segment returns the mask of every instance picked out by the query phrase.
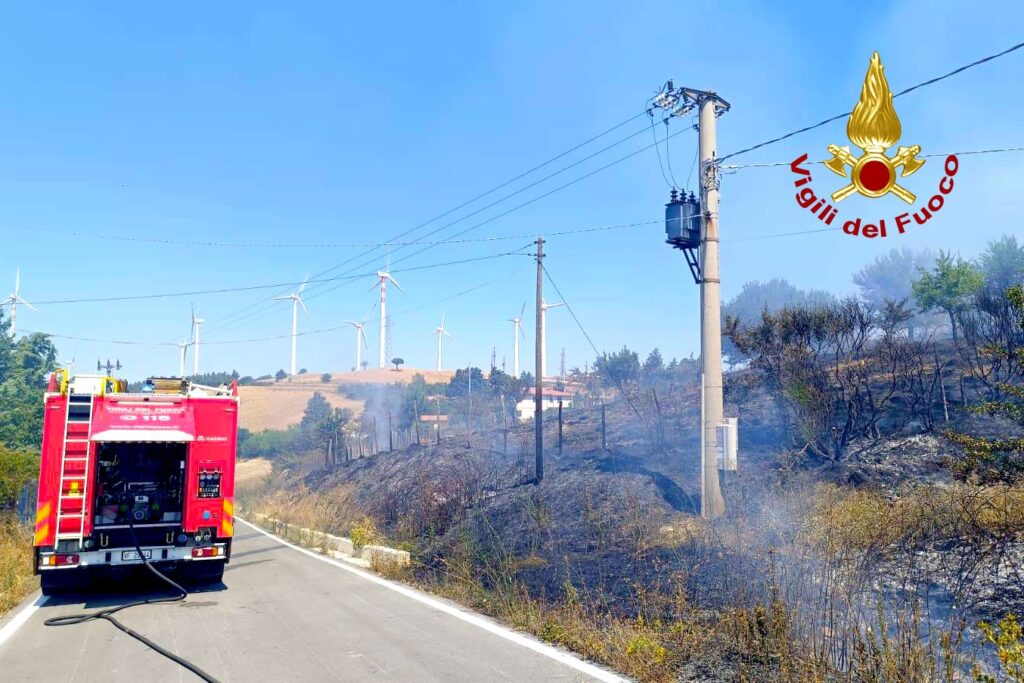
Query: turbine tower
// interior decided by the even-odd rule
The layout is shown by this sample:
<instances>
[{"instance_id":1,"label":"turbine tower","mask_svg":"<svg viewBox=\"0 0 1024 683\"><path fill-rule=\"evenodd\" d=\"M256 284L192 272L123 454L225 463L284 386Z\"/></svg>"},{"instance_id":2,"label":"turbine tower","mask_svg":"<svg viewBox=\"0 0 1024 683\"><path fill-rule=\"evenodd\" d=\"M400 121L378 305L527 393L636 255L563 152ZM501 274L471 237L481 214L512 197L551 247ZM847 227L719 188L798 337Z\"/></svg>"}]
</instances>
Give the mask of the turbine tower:
<instances>
[{"instance_id":1,"label":"turbine tower","mask_svg":"<svg viewBox=\"0 0 1024 683\"><path fill-rule=\"evenodd\" d=\"M192 343L188 341L181 341L176 344L179 349L179 377L185 377L185 365L187 350Z\"/></svg>"},{"instance_id":2,"label":"turbine tower","mask_svg":"<svg viewBox=\"0 0 1024 683\"><path fill-rule=\"evenodd\" d=\"M525 333L522 328L522 324L523 314L525 310L526 303L524 303L519 316L509 319L514 324L514 344L513 377L520 378L520 359L519 344L520 336L525 337Z\"/></svg>"},{"instance_id":3,"label":"turbine tower","mask_svg":"<svg viewBox=\"0 0 1024 683\"><path fill-rule=\"evenodd\" d=\"M10 305L10 331L13 339L16 331L16 315L17 305L21 304L26 306L30 309L39 312L36 308L20 296L20 267L16 271L16 278L14 291L8 297L0 303L0 307L6 305Z\"/></svg>"},{"instance_id":4,"label":"turbine tower","mask_svg":"<svg viewBox=\"0 0 1024 683\"><path fill-rule=\"evenodd\" d=\"M305 287L308 277L302 283L297 291L287 295L274 297L274 300L290 300L292 304L291 351L290 376L297 374L297 316L298 308L301 306L307 317L310 317L305 305L301 298L301 294Z\"/></svg>"},{"instance_id":5,"label":"turbine tower","mask_svg":"<svg viewBox=\"0 0 1024 683\"><path fill-rule=\"evenodd\" d=\"M564 302L549 304L542 301L541 306L541 326L540 324L542 354L541 355L541 380L547 376L547 340L546 321L548 309L564 306Z\"/></svg>"},{"instance_id":6,"label":"turbine tower","mask_svg":"<svg viewBox=\"0 0 1024 683\"><path fill-rule=\"evenodd\" d=\"M365 334L365 321L360 322L346 321L346 324L352 326L356 331L356 338L355 371L360 371L362 362L361 357L361 352L363 347L368 347Z\"/></svg>"},{"instance_id":7,"label":"turbine tower","mask_svg":"<svg viewBox=\"0 0 1024 683\"><path fill-rule=\"evenodd\" d=\"M455 338L445 329L445 315L443 312L440 326L436 328L434 334L438 337L437 358L437 371L443 371L443 362L442 347L444 335L451 339Z\"/></svg>"},{"instance_id":8,"label":"turbine tower","mask_svg":"<svg viewBox=\"0 0 1024 683\"><path fill-rule=\"evenodd\" d=\"M193 376L198 376L200 367L200 327L205 321L198 317L194 307L192 308L192 340L191 344L195 346L193 361Z\"/></svg>"},{"instance_id":9,"label":"turbine tower","mask_svg":"<svg viewBox=\"0 0 1024 683\"><path fill-rule=\"evenodd\" d=\"M377 272L378 282L371 289L379 287L380 291L380 311L379 344L379 368L386 368L388 364L386 347L387 335L386 296L386 290L388 281L394 284L399 290L405 293L405 291L394 278L390 275L389 266L385 270Z\"/></svg>"}]
</instances>

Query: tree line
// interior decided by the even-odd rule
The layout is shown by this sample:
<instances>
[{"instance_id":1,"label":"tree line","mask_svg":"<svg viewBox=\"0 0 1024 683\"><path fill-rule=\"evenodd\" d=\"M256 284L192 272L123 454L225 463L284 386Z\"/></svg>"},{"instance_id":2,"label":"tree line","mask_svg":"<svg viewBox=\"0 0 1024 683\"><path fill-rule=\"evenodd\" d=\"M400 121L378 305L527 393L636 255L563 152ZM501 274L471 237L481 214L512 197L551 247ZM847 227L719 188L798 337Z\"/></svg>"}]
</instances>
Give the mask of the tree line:
<instances>
[{"instance_id":1,"label":"tree line","mask_svg":"<svg viewBox=\"0 0 1024 683\"><path fill-rule=\"evenodd\" d=\"M983 470L1007 472L1021 462L1011 443L980 442L950 429L950 408L1020 416L1021 385L1024 374L1024 250L1013 236L993 241L977 260L969 261L947 252L931 254L898 249L880 256L853 277L860 294L840 299L818 293L805 295L783 281L751 284L726 306L724 328L732 361L748 372L738 376L733 388L754 385L771 396L776 421L794 447L815 458L841 461L857 439L875 440L897 430L940 431L961 446L974 446L974 465L961 470L966 476Z\"/></svg>"}]
</instances>

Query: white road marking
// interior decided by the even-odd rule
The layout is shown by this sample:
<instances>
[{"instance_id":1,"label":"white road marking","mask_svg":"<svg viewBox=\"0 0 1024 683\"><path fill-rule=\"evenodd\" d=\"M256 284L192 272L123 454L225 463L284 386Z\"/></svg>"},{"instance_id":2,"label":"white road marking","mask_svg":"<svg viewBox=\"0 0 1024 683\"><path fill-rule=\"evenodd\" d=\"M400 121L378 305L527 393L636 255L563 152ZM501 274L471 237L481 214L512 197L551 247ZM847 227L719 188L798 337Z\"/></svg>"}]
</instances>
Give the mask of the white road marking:
<instances>
[{"instance_id":1,"label":"white road marking","mask_svg":"<svg viewBox=\"0 0 1024 683\"><path fill-rule=\"evenodd\" d=\"M0 631L0 645L10 638L20 627L24 625L35 612L48 601L48 597L40 595L37 599L30 604L26 606L7 623Z\"/></svg>"},{"instance_id":2,"label":"white road marking","mask_svg":"<svg viewBox=\"0 0 1024 683\"><path fill-rule=\"evenodd\" d=\"M376 575L293 544L247 521L236 514L235 518L261 534L285 546L316 559L327 563L444 613L559 662L569 667L605 683L627 683L628 679L583 660L567 652L545 644L533 638L505 627L481 615L465 611L454 606L445 603L419 591L385 579Z\"/></svg>"}]
</instances>

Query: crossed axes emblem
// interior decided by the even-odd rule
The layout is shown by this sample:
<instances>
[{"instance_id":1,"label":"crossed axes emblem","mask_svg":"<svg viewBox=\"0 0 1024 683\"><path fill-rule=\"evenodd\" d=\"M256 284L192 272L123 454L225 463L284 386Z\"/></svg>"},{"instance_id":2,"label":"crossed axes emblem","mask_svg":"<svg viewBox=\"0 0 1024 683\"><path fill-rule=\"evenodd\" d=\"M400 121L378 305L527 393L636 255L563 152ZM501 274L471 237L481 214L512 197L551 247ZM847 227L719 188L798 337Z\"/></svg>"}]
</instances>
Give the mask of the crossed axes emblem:
<instances>
[{"instance_id":1,"label":"crossed axes emblem","mask_svg":"<svg viewBox=\"0 0 1024 683\"><path fill-rule=\"evenodd\" d=\"M919 144L908 147L900 146L895 157L889 158L883 152L869 151L859 158L852 155L849 146L840 147L832 143L827 149L834 157L824 162L825 166L838 175L851 178L853 182L831 194L833 201L839 202L856 192L872 197L878 197L891 192L910 205L915 201L916 195L896 183L896 169L902 165L901 177L910 175L918 170L925 164L925 160L916 158L921 151ZM851 169L850 173L846 172L848 165Z\"/></svg>"}]
</instances>

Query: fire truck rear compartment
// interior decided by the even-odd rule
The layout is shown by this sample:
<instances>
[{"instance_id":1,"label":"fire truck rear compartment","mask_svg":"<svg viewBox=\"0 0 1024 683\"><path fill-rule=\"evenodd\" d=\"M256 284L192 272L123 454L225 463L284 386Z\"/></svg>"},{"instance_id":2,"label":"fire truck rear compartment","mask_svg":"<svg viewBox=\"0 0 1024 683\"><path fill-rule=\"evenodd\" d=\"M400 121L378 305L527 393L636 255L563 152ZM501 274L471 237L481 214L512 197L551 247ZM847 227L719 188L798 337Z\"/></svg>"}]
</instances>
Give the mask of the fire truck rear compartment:
<instances>
[{"instance_id":1,"label":"fire truck rear compartment","mask_svg":"<svg viewBox=\"0 0 1024 683\"><path fill-rule=\"evenodd\" d=\"M187 443L126 443L99 443L97 454L94 524L97 531L127 526L130 522L137 527L160 525L180 527L184 500L184 481Z\"/></svg>"}]
</instances>

